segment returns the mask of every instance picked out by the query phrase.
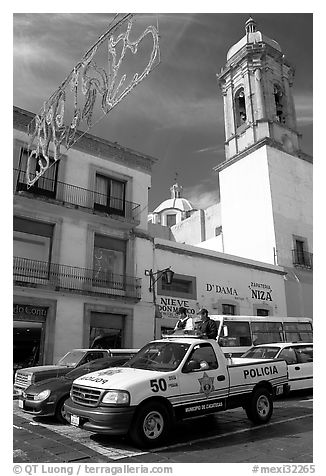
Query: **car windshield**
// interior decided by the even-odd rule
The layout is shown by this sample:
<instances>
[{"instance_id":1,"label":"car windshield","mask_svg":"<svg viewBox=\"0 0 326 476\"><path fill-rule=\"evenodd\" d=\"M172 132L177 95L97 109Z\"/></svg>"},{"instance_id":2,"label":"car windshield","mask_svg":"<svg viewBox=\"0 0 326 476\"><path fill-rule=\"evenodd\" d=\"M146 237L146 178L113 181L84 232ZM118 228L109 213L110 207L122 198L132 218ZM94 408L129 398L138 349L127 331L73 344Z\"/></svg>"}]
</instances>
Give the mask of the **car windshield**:
<instances>
[{"instance_id":1,"label":"car windshield","mask_svg":"<svg viewBox=\"0 0 326 476\"><path fill-rule=\"evenodd\" d=\"M280 351L280 347L253 347L243 354L242 357L248 358L265 359L270 359L275 358L279 351Z\"/></svg>"},{"instance_id":2,"label":"car windshield","mask_svg":"<svg viewBox=\"0 0 326 476\"><path fill-rule=\"evenodd\" d=\"M144 347L123 366L141 369L152 370L166 371L166 372L174 370L179 366L190 345L189 344L172 342L166 341L168 342L157 342L149 343Z\"/></svg>"},{"instance_id":3,"label":"car windshield","mask_svg":"<svg viewBox=\"0 0 326 476\"><path fill-rule=\"evenodd\" d=\"M75 350L70 352L69 352L58 361L57 365L61 366L72 367L76 366L78 364L85 354L85 351L81 350Z\"/></svg>"}]
</instances>

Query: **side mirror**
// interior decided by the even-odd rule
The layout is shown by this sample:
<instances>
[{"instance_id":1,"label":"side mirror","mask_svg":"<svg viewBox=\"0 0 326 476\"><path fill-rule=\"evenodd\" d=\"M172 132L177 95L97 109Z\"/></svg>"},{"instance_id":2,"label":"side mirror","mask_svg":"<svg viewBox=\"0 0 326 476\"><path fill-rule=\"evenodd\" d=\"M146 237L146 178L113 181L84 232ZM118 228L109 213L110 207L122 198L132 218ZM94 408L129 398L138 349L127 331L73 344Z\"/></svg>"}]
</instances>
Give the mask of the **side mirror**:
<instances>
[{"instance_id":1,"label":"side mirror","mask_svg":"<svg viewBox=\"0 0 326 476\"><path fill-rule=\"evenodd\" d=\"M187 362L184 367L183 370L184 373L188 373L201 368L199 362L194 360L191 360Z\"/></svg>"}]
</instances>

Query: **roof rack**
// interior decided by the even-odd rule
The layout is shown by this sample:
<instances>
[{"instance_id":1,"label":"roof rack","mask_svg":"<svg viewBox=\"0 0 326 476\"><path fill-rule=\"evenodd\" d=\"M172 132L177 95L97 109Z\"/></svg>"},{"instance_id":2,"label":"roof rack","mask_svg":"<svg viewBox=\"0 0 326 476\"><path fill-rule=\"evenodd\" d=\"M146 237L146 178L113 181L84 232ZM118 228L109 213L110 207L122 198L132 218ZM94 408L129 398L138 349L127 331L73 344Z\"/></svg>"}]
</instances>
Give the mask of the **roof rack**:
<instances>
[{"instance_id":1,"label":"roof rack","mask_svg":"<svg viewBox=\"0 0 326 476\"><path fill-rule=\"evenodd\" d=\"M204 337L204 336L201 332L194 330L188 330L178 329L168 333L162 334L162 339L169 338L197 338L199 339Z\"/></svg>"}]
</instances>

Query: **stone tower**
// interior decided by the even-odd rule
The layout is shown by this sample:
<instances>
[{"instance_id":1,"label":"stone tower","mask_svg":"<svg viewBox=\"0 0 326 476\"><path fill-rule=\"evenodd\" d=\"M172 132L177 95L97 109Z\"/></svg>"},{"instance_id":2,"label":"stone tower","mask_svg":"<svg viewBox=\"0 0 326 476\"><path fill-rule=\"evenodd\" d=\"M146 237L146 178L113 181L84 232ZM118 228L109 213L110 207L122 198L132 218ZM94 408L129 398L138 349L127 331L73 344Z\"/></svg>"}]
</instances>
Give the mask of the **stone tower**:
<instances>
[{"instance_id":1,"label":"stone tower","mask_svg":"<svg viewBox=\"0 0 326 476\"><path fill-rule=\"evenodd\" d=\"M227 161L252 145L268 139L270 144L274 143L285 151L292 153L300 150L299 135L297 131L296 117L292 92L294 69L285 58L278 43L262 34L257 28L255 21L250 17L245 24L245 36L228 50L227 57L227 63L218 76L224 100L225 130L226 139L225 148Z\"/></svg>"},{"instance_id":2,"label":"stone tower","mask_svg":"<svg viewBox=\"0 0 326 476\"><path fill-rule=\"evenodd\" d=\"M287 285L288 315L307 315L307 309L312 309L312 158L301 151L292 91L294 70L286 60L279 44L258 31L254 20L250 17L245 26L245 36L228 50L226 66L217 74L224 100L226 160L215 168L219 175L221 203L221 217L225 252L255 260L279 265L288 270Z\"/></svg>"}]
</instances>

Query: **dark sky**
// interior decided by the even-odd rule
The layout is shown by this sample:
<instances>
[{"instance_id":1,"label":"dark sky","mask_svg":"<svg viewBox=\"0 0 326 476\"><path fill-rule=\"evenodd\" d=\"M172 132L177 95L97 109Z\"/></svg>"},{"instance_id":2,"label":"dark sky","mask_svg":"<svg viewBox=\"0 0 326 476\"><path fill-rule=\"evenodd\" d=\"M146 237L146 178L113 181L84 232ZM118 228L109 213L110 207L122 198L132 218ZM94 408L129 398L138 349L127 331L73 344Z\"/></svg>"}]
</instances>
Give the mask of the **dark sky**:
<instances>
[{"instance_id":1,"label":"dark sky","mask_svg":"<svg viewBox=\"0 0 326 476\"><path fill-rule=\"evenodd\" d=\"M147 14L138 21L156 25L158 17L160 40L161 63L90 132L158 159L153 171L152 186L149 195L149 210L153 209L170 195L169 189L177 173L179 182L184 188L183 195L201 209L213 204L217 196L216 177L211 169L224 159L224 125L222 99L215 75L225 63L228 49L243 37L245 21L252 15L262 33L278 42L287 58L296 68L294 95L299 130L302 134L302 149L312 155L313 21L313 14L291 13L248 13L179 13ZM16 13L13 18L14 35L13 39L14 105L36 113L87 51L106 30L113 14L75 13L68 14Z\"/></svg>"}]
</instances>

